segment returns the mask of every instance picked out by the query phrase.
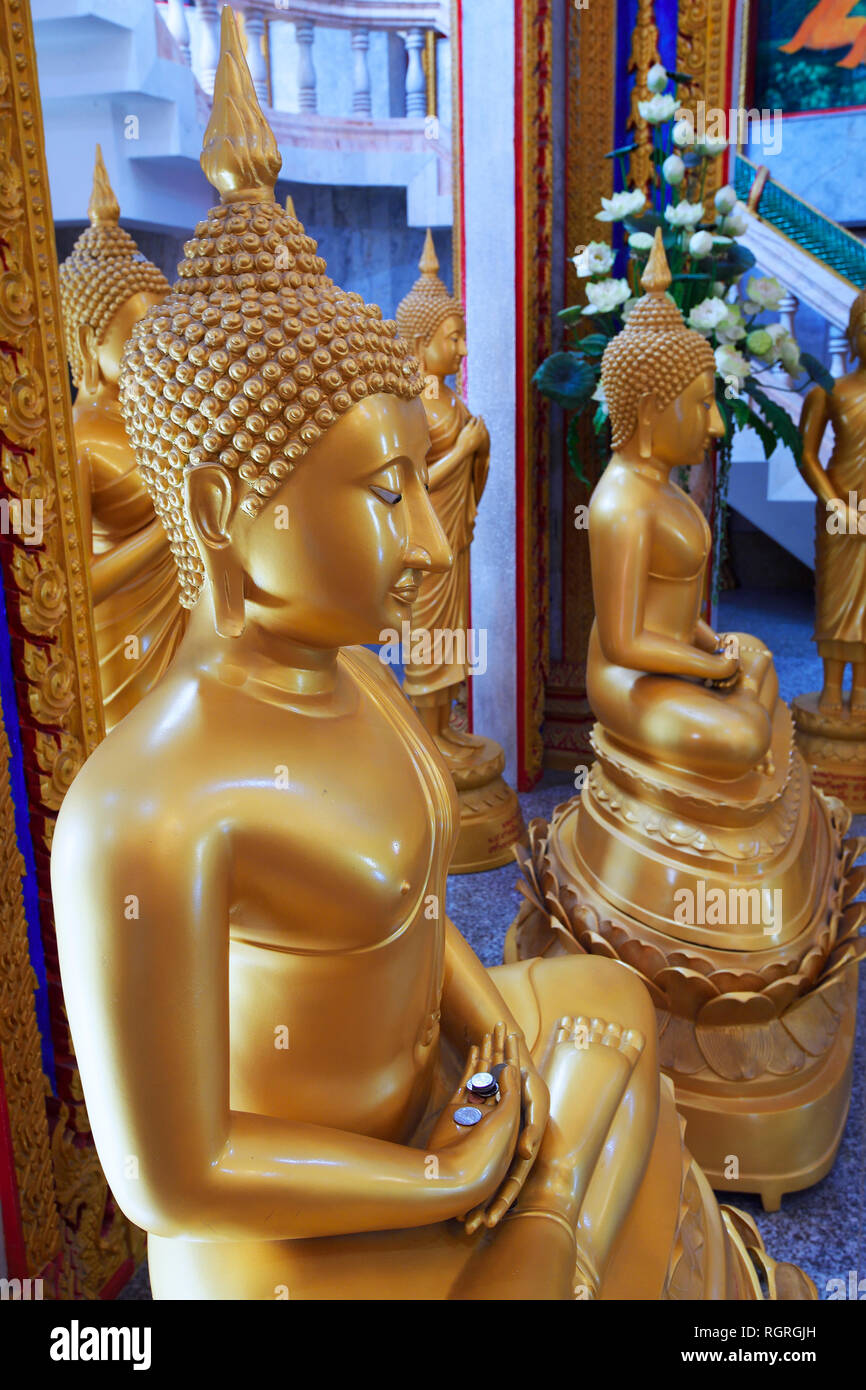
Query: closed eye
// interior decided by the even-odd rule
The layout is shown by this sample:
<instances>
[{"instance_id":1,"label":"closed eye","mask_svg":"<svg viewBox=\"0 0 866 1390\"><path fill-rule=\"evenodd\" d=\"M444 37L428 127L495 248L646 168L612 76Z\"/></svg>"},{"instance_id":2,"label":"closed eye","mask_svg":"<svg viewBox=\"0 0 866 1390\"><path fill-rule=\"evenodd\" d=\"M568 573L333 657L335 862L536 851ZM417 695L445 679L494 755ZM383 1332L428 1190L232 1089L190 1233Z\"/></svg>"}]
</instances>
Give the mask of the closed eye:
<instances>
[{"instance_id":1,"label":"closed eye","mask_svg":"<svg viewBox=\"0 0 866 1390\"><path fill-rule=\"evenodd\" d=\"M376 485L371 485L370 489L377 498L387 505L392 507L402 499L402 494Z\"/></svg>"}]
</instances>

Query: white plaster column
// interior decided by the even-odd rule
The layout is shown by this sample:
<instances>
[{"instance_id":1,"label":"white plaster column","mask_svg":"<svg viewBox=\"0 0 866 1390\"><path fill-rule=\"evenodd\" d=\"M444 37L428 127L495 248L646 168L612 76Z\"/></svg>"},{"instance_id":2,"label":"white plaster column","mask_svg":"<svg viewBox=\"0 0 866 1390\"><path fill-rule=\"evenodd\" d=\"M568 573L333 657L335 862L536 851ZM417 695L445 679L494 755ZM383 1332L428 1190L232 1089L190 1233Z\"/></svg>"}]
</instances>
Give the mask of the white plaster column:
<instances>
[{"instance_id":1,"label":"white plaster column","mask_svg":"<svg viewBox=\"0 0 866 1390\"><path fill-rule=\"evenodd\" d=\"M516 784L517 710L515 556L516 548L515 226L514 83L514 23L503 23L502 0L474 0L462 6L463 22L464 225L467 295L467 405L473 414L484 416L491 440L490 471L480 504L471 551L471 581L472 627L487 631L487 671L472 680L474 730L497 740L505 748L507 781Z\"/></svg>"},{"instance_id":2,"label":"white plaster column","mask_svg":"<svg viewBox=\"0 0 866 1390\"><path fill-rule=\"evenodd\" d=\"M196 75L202 87L209 95L213 94L216 70L219 57L219 6L216 0L194 0L199 17L200 35Z\"/></svg>"},{"instance_id":3,"label":"white plaster column","mask_svg":"<svg viewBox=\"0 0 866 1390\"><path fill-rule=\"evenodd\" d=\"M424 30L420 28L413 28L406 31L405 42L407 51L406 92L406 116L424 116L426 112L426 82L421 57L425 42Z\"/></svg>"},{"instance_id":4,"label":"white plaster column","mask_svg":"<svg viewBox=\"0 0 866 1390\"><path fill-rule=\"evenodd\" d=\"M351 32L351 45L354 53L353 78L353 114L370 115L372 110L371 95L371 83L368 59L368 54L370 39L369 28L361 26L354 26Z\"/></svg>"},{"instance_id":5,"label":"white plaster column","mask_svg":"<svg viewBox=\"0 0 866 1390\"><path fill-rule=\"evenodd\" d=\"M249 4L244 11L245 30L247 39L246 58L255 91L260 103L267 106L270 101L268 74L264 48L265 20L263 11Z\"/></svg>"},{"instance_id":6,"label":"white plaster column","mask_svg":"<svg viewBox=\"0 0 866 1390\"><path fill-rule=\"evenodd\" d=\"M300 112L315 112L317 108L316 77L312 54L314 38L314 25L312 21L297 20L295 24L295 33L298 52L298 98Z\"/></svg>"},{"instance_id":7,"label":"white plaster column","mask_svg":"<svg viewBox=\"0 0 866 1390\"><path fill-rule=\"evenodd\" d=\"M828 348L830 356L829 371L834 378L839 378L846 374L847 368L847 360L849 349L847 334L844 330L829 325L828 340Z\"/></svg>"}]
</instances>

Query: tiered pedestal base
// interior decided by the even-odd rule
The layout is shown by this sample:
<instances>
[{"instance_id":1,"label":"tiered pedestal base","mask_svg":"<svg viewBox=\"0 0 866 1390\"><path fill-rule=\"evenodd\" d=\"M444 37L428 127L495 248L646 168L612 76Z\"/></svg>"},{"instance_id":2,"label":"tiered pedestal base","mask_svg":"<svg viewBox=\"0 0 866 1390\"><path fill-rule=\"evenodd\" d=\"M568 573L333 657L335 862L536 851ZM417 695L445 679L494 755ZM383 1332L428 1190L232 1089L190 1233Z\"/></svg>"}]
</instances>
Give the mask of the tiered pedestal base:
<instances>
[{"instance_id":1,"label":"tiered pedestal base","mask_svg":"<svg viewBox=\"0 0 866 1390\"><path fill-rule=\"evenodd\" d=\"M481 749L473 750L471 761L449 762L460 805L460 828L458 842L448 872L455 874L478 872L499 867L512 861L516 844L527 844L527 832L516 794L501 777L505 764L504 750L493 739L483 738Z\"/></svg>"},{"instance_id":2,"label":"tiered pedestal base","mask_svg":"<svg viewBox=\"0 0 866 1390\"><path fill-rule=\"evenodd\" d=\"M793 699L792 707L797 743L811 771L813 785L825 792L842 800L853 814L866 813L866 711L852 713L847 705L839 713L829 713L818 709L819 692L811 692Z\"/></svg>"},{"instance_id":3,"label":"tiered pedestal base","mask_svg":"<svg viewBox=\"0 0 866 1390\"><path fill-rule=\"evenodd\" d=\"M848 1112L856 1002L856 964L866 945L858 935L866 905L854 903L866 880L866 871L852 867L864 844L843 838L851 817L841 803L814 790L793 740L789 712L780 702L775 712L770 767L714 790L692 778L650 765L616 745L597 724L592 739L597 758L582 795L557 808L550 823L532 822L529 854L522 854L524 906L508 934L506 960L583 950L621 960L642 977L656 1005L662 1065L675 1084L678 1107L686 1119L688 1148L716 1188L760 1192L766 1209L777 1209L782 1195L816 1183L832 1165Z\"/></svg>"}]
</instances>

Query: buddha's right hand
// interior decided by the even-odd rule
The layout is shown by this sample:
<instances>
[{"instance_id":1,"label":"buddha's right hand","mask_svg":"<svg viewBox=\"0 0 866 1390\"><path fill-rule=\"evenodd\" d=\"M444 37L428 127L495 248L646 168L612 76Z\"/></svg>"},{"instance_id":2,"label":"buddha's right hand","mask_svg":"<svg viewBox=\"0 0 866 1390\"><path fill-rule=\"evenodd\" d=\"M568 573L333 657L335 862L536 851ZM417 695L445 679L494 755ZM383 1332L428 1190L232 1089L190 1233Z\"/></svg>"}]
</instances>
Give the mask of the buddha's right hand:
<instances>
[{"instance_id":1,"label":"buddha's right hand","mask_svg":"<svg viewBox=\"0 0 866 1390\"><path fill-rule=\"evenodd\" d=\"M472 416L462 428L458 436L457 445L463 457L473 454L489 443L486 427L482 418Z\"/></svg>"},{"instance_id":2,"label":"buddha's right hand","mask_svg":"<svg viewBox=\"0 0 866 1390\"><path fill-rule=\"evenodd\" d=\"M741 672L741 668L739 656L722 653L711 654L710 659L713 663L713 672L708 678L707 683L716 688L723 689L733 688Z\"/></svg>"},{"instance_id":3,"label":"buddha's right hand","mask_svg":"<svg viewBox=\"0 0 866 1390\"><path fill-rule=\"evenodd\" d=\"M439 1159L439 1176L448 1179L467 1195L459 1214L463 1215L492 1196L500 1186L510 1167L519 1136L521 1091L520 1072L508 1046L500 1057L494 1046L494 1038L505 1036L505 1025L501 1025L493 1034L484 1035L481 1045L470 1048L459 1086L441 1113L427 1144L428 1151ZM481 1104L482 1118L473 1126L461 1126L454 1120L455 1113L462 1108L477 1105L466 1088L470 1078L481 1069L500 1064L498 1073L499 1101L488 1108Z\"/></svg>"}]
</instances>

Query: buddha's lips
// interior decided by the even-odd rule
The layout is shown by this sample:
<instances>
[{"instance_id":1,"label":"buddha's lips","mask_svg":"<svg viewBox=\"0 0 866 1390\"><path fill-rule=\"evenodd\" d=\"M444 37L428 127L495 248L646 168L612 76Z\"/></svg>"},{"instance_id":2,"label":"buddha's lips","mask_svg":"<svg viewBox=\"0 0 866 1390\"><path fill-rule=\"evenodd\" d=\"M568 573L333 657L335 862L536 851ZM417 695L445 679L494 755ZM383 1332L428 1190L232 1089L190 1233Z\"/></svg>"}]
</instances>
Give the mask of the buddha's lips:
<instances>
[{"instance_id":1,"label":"buddha's lips","mask_svg":"<svg viewBox=\"0 0 866 1390\"><path fill-rule=\"evenodd\" d=\"M412 584L402 583L395 586L390 592L393 596L399 600L410 604L415 602L419 593L419 584Z\"/></svg>"}]
</instances>

